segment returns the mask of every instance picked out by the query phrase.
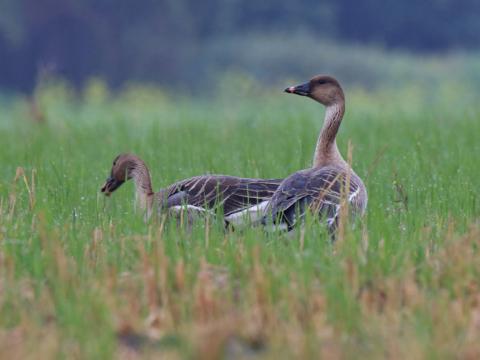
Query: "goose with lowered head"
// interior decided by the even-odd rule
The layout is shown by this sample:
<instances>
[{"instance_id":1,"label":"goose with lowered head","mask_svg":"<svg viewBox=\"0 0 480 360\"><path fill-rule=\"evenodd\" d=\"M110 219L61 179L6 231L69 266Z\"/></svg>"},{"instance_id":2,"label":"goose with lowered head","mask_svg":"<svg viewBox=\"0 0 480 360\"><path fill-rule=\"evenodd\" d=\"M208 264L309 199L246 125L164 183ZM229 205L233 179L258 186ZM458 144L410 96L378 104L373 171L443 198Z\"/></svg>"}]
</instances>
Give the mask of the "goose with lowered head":
<instances>
[{"instance_id":1,"label":"goose with lowered head","mask_svg":"<svg viewBox=\"0 0 480 360\"><path fill-rule=\"evenodd\" d=\"M100 191L109 196L127 180L133 179L136 190L136 202L140 209L144 210L147 218L151 216L154 210L180 214L183 210L188 215L194 217L207 212L215 212L221 208L226 223L235 226L243 226L248 221L254 223L260 220L267 202L277 188L282 179L263 179L245 178L223 175L207 175L197 176L179 181L155 193L152 188L150 173L144 161L134 154L120 154L114 159L110 174Z\"/></svg>"},{"instance_id":2,"label":"goose with lowered head","mask_svg":"<svg viewBox=\"0 0 480 360\"><path fill-rule=\"evenodd\" d=\"M264 224L273 223L279 228L290 230L295 227L305 214L308 209L325 219L329 231L333 236L338 225L343 193L350 209L354 215L363 215L366 209L367 201L367 191L361 179L343 158L336 144L336 138L345 110L345 98L344 93L339 83L335 78L325 75L319 75L304 84L287 88L285 92L311 98L326 107L323 125L317 141L312 168L299 171L294 173L283 180L273 195L266 209L266 215L262 221Z\"/></svg>"}]
</instances>

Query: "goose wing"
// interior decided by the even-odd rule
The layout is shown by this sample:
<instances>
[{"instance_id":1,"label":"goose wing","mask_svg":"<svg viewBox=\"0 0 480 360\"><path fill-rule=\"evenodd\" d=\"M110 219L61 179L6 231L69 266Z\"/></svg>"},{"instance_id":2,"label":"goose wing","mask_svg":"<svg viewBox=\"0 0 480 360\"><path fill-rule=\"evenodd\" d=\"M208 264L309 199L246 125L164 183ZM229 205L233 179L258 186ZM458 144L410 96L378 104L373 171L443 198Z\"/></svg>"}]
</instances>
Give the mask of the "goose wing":
<instances>
[{"instance_id":1,"label":"goose wing","mask_svg":"<svg viewBox=\"0 0 480 360\"><path fill-rule=\"evenodd\" d=\"M270 199L273 194L283 179L253 179L222 175L205 175L194 177L180 181L171 185L167 188L161 191L161 200L164 206L169 208L174 206L185 205L189 205L205 209L212 209L222 206L224 215L228 215L237 212L266 200Z\"/></svg>"},{"instance_id":2,"label":"goose wing","mask_svg":"<svg viewBox=\"0 0 480 360\"><path fill-rule=\"evenodd\" d=\"M243 210L250 207L267 201L271 198L283 179L262 179L240 178L240 181L234 186L227 186L225 191L224 210L224 215L229 215Z\"/></svg>"},{"instance_id":3,"label":"goose wing","mask_svg":"<svg viewBox=\"0 0 480 360\"><path fill-rule=\"evenodd\" d=\"M326 218L329 229L335 228L339 211L342 192L346 185L346 172L342 169L334 167L324 167L319 169L310 169L297 172L288 177L282 182L272 198L267 210L269 215L274 224L281 225L286 225L288 230L292 229L296 224L299 218L302 219L306 211L309 208L321 216ZM352 172L350 183L349 200L353 200L360 188L361 180Z\"/></svg>"}]
</instances>

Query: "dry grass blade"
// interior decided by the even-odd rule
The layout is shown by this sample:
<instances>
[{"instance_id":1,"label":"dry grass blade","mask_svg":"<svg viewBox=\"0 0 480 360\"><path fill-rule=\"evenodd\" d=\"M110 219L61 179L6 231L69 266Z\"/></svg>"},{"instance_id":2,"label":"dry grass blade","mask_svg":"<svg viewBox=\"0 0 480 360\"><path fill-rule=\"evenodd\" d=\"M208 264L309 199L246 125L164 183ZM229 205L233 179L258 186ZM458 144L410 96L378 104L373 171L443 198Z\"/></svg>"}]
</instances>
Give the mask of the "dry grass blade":
<instances>
[{"instance_id":1,"label":"dry grass blade","mask_svg":"<svg viewBox=\"0 0 480 360\"><path fill-rule=\"evenodd\" d=\"M345 227L348 221L349 217L349 199L351 178L352 172L351 168L353 155L353 147L351 142L349 139L348 146L347 154L347 158L348 170L347 168L345 183L342 182L340 198L340 207L338 221L337 239L340 244L345 236Z\"/></svg>"},{"instance_id":2,"label":"dry grass blade","mask_svg":"<svg viewBox=\"0 0 480 360\"><path fill-rule=\"evenodd\" d=\"M408 194L406 190L405 191L405 186L401 183L399 179L398 173L395 169L393 174L394 178L393 185L396 193L396 197L394 201L401 204L403 208L404 211L408 211Z\"/></svg>"}]
</instances>

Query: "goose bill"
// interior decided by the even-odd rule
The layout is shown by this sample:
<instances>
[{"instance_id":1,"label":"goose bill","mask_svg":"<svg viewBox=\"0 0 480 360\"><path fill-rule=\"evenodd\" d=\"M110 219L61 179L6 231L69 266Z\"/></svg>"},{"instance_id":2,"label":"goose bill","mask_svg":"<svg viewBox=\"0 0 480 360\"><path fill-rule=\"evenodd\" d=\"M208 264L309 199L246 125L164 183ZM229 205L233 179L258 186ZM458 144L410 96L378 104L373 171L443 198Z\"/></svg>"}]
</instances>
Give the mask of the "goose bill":
<instances>
[{"instance_id":1,"label":"goose bill","mask_svg":"<svg viewBox=\"0 0 480 360\"><path fill-rule=\"evenodd\" d=\"M285 89L285 92L295 94L302 96L309 96L310 94L310 85L308 82L303 84L295 86L292 86Z\"/></svg>"},{"instance_id":2,"label":"goose bill","mask_svg":"<svg viewBox=\"0 0 480 360\"><path fill-rule=\"evenodd\" d=\"M102 186L101 191L103 193L107 196L110 196L116 189L122 185L124 181L120 181L112 177L109 177L106 181L104 185Z\"/></svg>"}]
</instances>

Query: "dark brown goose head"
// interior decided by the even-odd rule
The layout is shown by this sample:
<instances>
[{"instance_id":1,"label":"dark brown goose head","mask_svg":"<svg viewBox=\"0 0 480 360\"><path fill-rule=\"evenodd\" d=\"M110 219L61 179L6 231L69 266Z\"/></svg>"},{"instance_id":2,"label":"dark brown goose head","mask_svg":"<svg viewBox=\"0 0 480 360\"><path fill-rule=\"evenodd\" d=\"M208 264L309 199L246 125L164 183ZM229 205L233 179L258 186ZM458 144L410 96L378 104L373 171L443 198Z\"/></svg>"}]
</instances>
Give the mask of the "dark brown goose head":
<instances>
[{"instance_id":1,"label":"dark brown goose head","mask_svg":"<svg viewBox=\"0 0 480 360\"><path fill-rule=\"evenodd\" d=\"M138 164L141 160L133 154L120 154L114 159L110 175L102 187L101 192L108 196L121 186L124 182L132 178L132 173Z\"/></svg>"},{"instance_id":2,"label":"dark brown goose head","mask_svg":"<svg viewBox=\"0 0 480 360\"><path fill-rule=\"evenodd\" d=\"M300 85L288 87L285 92L309 97L317 101L326 106L328 106L344 102L344 94L340 85L336 79L327 75L317 75L308 82Z\"/></svg>"}]
</instances>

